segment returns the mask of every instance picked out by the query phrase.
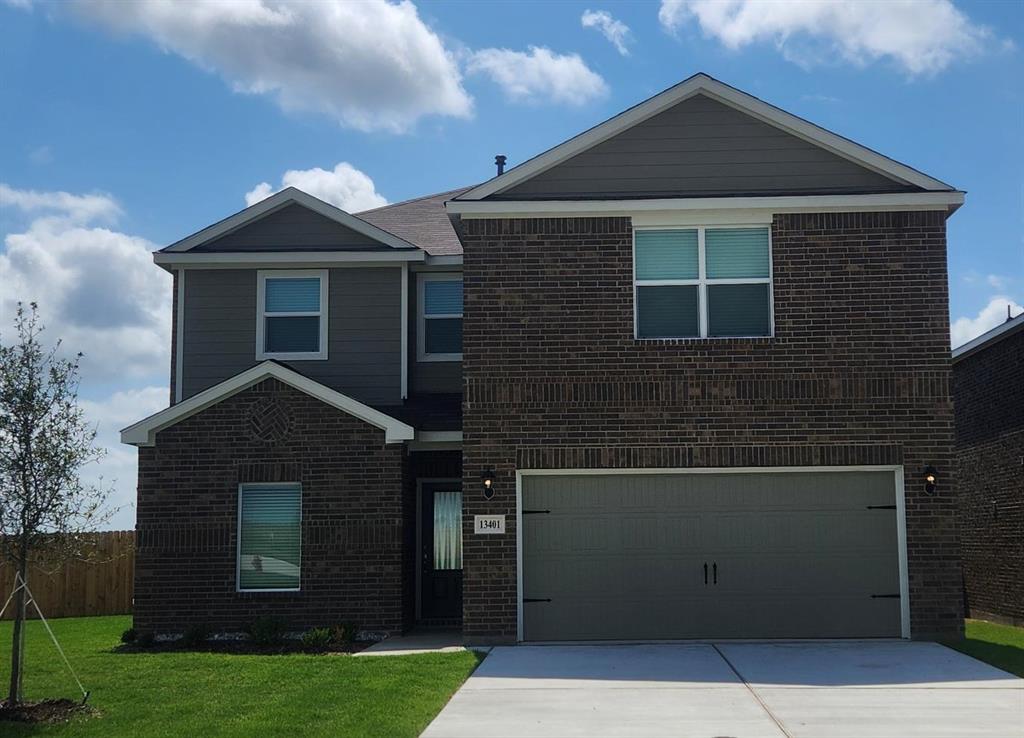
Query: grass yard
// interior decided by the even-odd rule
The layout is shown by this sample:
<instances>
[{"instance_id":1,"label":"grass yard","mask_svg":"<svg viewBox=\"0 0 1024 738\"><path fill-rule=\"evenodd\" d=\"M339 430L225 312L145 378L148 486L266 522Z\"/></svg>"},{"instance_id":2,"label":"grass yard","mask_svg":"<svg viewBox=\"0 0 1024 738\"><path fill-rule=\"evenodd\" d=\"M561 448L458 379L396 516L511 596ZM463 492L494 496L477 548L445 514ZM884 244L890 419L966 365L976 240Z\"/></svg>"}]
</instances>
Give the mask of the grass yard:
<instances>
[{"instance_id":1,"label":"grass yard","mask_svg":"<svg viewBox=\"0 0 1024 738\"><path fill-rule=\"evenodd\" d=\"M1024 628L998 624L976 620L966 620L966 636L964 641L946 644L954 649L1018 676L1024 677Z\"/></svg>"},{"instance_id":2,"label":"grass yard","mask_svg":"<svg viewBox=\"0 0 1024 738\"><path fill-rule=\"evenodd\" d=\"M0 725L3 738L30 736L120 737L179 736L210 738L217 736L417 736L479 663L471 652L393 657L361 657L299 654L259 656L207 653L113 653L122 632L130 626L130 616L56 619L49 621L84 685L92 692L89 703L103 714L99 717L79 718L67 724L36 726L5 722ZM64 697L76 699L81 696L39 621L28 624L25 687L26 700ZM0 622L0 684L5 696L9 675L11 622Z\"/></svg>"}]
</instances>

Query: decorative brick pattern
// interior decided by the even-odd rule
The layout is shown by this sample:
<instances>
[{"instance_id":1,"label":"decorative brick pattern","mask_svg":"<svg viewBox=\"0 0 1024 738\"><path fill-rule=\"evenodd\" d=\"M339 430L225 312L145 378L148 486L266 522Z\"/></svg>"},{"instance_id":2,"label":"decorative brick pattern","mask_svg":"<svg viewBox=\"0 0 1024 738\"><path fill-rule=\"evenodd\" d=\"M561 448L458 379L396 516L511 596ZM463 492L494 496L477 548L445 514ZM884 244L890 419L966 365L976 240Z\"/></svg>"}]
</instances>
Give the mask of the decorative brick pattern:
<instances>
[{"instance_id":1,"label":"decorative brick pattern","mask_svg":"<svg viewBox=\"0 0 1024 738\"><path fill-rule=\"evenodd\" d=\"M775 338L637 341L633 335L632 238L629 218L474 219L461 222L464 245L464 631L468 641L511 641L516 635L515 469L520 468L590 468L904 464L912 631L917 639L962 633L962 599L955 517L944 214L937 212L780 215L772 223ZM475 514L506 514L506 536L474 536L471 523ZM947 471L935 496L924 494L919 472L928 463ZM479 493L479 476L486 466L497 470L496 495L488 502Z\"/></svg>"},{"instance_id":2,"label":"decorative brick pattern","mask_svg":"<svg viewBox=\"0 0 1024 738\"><path fill-rule=\"evenodd\" d=\"M180 632L191 623L203 623L215 629L237 630L261 615L283 617L294 630L354 620L364 630L398 634L403 628L403 561L409 558L403 533L403 448L399 445L384 445L384 432L271 378L158 433L155 447L140 447L134 625L141 631ZM284 593L236 593L237 504L239 483L279 481L302 483L302 544L301 591ZM264 441L247 432L255 411L275 405L292 419L283 433L275 422L275 431Z\"/></svg>"},{"instance_id":3,"label":"decorative brick pattern","mask_svg":"<svg viewBox=\"0 0 1024 738\"><path fill-rule=\"evenodd\" d=\"M1024 625L1024 331L1018 330L1015 334L957 360L953 366L953 388L956 416L957 480L960 504L960 532L967 606L972 615Z\"/></svg>"}]
</instances>

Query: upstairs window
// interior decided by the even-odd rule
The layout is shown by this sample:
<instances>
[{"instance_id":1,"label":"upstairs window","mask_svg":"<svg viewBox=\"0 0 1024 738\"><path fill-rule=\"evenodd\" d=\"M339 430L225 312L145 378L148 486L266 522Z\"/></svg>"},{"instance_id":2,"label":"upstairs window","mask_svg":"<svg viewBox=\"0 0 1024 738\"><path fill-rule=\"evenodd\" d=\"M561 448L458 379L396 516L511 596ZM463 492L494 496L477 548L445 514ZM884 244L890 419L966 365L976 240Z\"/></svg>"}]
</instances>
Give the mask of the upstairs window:
<instances>
[{"instance_id":1,"label":"upstairs window","mask_svg":"<svg viewBox=\"0 0 1024 738\"><path fill-rule=\"evenodd\" d=\"M283 359L294 360L327 358L327 298L328 270L279 270L258 272L256 359Z\"/></svg>"},{"instance_id":2,"label":"upstairs window","mask_svg":"<svg viewBox=\"0 0 1024 738\"><path fill-rule=\"evenodd\" d=\"M635 329L637 339L763 337L772 335L772 307L770 233L766 227L709 228L698 227L681 229L636 229L635 234Z\"/></svg>"},{"instance_id":3,"label":"upstairs window","mask_svg":"<svg viewBox=\"0 0 1024 738\"><path fill-rule=\"evenodd\" d=\"M463 288L462 275L456 274L421 273L419 278L418 305L419 318L417 336L417 353L419 361L458 361L462 360Z\"/></svg>"}]
</instances>

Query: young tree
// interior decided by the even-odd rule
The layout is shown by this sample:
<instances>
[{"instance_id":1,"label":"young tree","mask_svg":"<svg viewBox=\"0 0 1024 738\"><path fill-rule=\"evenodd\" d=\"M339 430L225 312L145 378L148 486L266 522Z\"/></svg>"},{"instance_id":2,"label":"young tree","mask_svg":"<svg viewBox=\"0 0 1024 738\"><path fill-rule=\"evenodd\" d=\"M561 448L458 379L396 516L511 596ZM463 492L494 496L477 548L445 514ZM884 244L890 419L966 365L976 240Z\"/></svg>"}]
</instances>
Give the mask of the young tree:
<instances>
[{"instance_id":1,"label":"young tree","mask_svg":"<svg viewBox=\"0 0 1024 738\"><path fill-rule=\"evenodd\" d=\"M40 324L35 302L27 309L19 302L14 321L14 341L8 344L0 340L0 556L13 565L23 583L27 583L30 554L58 561L83 554L89 543L86 533L93 530L104 520L103 507L109 491L82 483L78 474L85 464L99 460L105 452L94 445L96 430L88 426L78 402L79 364L81 353L70 360L58 356L59 341L48 351L39 340L44 327ZM24 586L16 591L8 706L20 702L27 594Z\"/></svg>"}]
</instances>

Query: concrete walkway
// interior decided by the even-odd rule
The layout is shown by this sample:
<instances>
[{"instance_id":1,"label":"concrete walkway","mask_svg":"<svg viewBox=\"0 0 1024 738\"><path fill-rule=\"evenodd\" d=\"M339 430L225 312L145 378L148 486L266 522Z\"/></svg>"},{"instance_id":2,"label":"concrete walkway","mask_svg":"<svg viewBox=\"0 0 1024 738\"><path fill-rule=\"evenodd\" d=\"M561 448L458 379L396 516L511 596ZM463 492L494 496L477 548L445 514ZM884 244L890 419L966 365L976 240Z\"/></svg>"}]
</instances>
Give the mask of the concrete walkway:
<instances>
[{"instance_id":1,"label":"concrete walkway","mask_svg":"<svg viewBox=\"0 0 1024 738\"><path fill-rule=\"evenodd\" d=\"M754 643L496 647L423 734L423 738L685 737L784 738L961 738L973 736L1024 738L1024 681L938 644L886 641L805 643Z\"/></svg>"},{"instance_id":2,"label":"concrete walkway","mask_svg":"<svg viewBox=\"0 0 1024 738\"><path fill-rule=\"evenodd\" d=\"M426 653L439 653L456 652L466 650L462 643L463 639L461 631L415 631L405 635L388 638L354 654L356 656L397 656Z\"/></svg>"}]
</instances>

